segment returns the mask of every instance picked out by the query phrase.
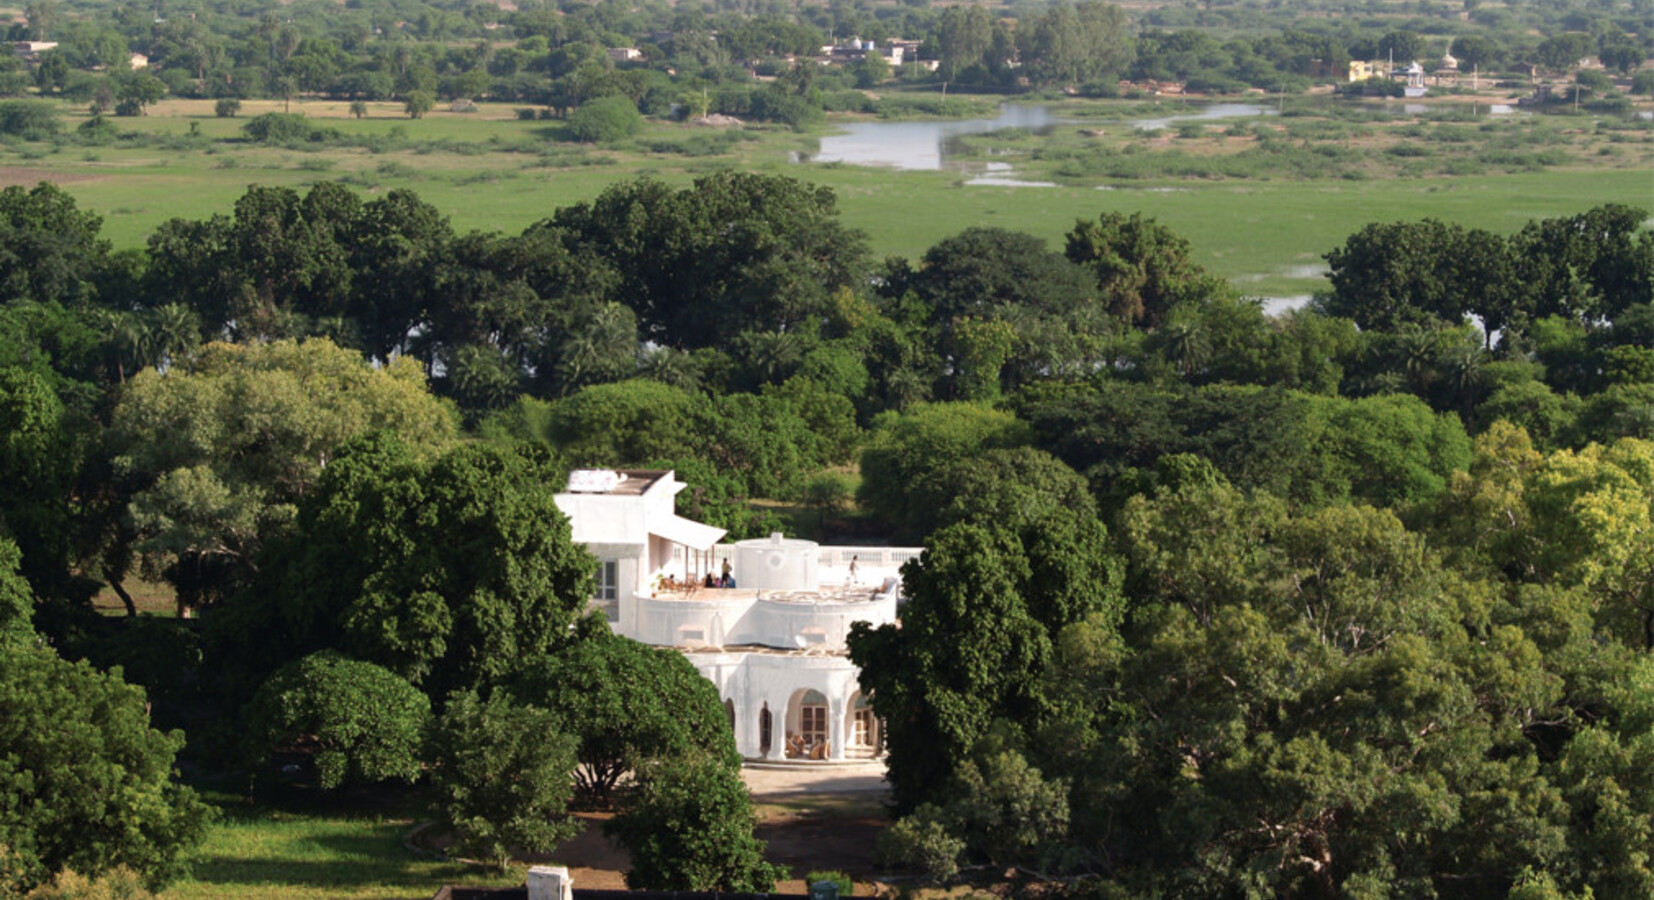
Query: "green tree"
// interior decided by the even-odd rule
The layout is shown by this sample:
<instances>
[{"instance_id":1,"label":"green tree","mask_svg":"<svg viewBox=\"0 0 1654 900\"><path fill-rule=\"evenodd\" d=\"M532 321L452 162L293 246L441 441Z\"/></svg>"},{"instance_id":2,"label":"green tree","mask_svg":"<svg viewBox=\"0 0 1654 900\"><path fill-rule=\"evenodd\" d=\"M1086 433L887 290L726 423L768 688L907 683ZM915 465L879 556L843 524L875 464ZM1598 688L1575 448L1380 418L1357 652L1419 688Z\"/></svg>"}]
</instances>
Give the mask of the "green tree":
<instances>
[{"instance_id":1,"label":"green tree","mask_svg":"<svg viewBox=\"0 0 1654 900\"><path fill-rule=\"evenodd\" d=\"M65 662L49 650L14 646L0 653L0 785L0 842L10 857L0 864L8 892L23 893L67 868L93 877L123 865L141 873L150 887L158 888L182 874L183 856L204 837L208 810L192 791L172 781L173 758L183 743L183 733L164 734L150 727L144 692L86 664Z\"/></svg>"},{"instance_id":2,"label":"green tree","mask_svg":"<svg viewBox=\"0 0 1654 900\"><path fill-rule=\"evenodd\" d=\"M116 93L116 115L144 115L148 107L160 101L167 93L166 84L159 78L145 71L139 71L119 78Z\"/></svg>"},{"instance_id":3,"label":"green tree","mask_svg":"<svg viewBox=\"0 0 1654 900\"><path fill-rule=\"evenodd\" d=\"M868 52L862 61L854 67L854 73L855 83L858 88L866 90L874 88L891 78L891 69L889 63L881 53L875 52Z\"/></svg>"},{"instance_id":4,"label":"green tree","mask_svg":"<svg viewBox=\"0 0 1654 900\"><path fill-rule=\"evenodd\" d=\"M964 73L982 64L991 42L992 23L986 8L972 3L968 6L951 6L942 13L938 28L937 41L940 57L937 73L944 83L956 80Z\"/></svg>"},{"instance_id":5,"label":"green tree","mask_svg":"<svg viewBox=\"0 0 1654 900\"><path fill-rule=\"evenodd\" d=\"M1045 247L1044 242L1027 234L996 228L971 228L934 244L921 258L921 269L913 278L912 288L932 307L932 320L943 323L953 318L1024 307L1055 314L1070 313L1090 300L1096 289L1086 272Z\"/></svg>"},{"instance_id":6,"label":"green tree","mask_svg":"<svg viewBox=\"0 0 1654 900\"><path fill-rule=\"evenodd\" d=\"M677 651L650 647L625 638L602 635L581 641L559 653L529 661L511 682L510 693L520 703L556 711L563 731L578 740L575 786L585 802L610 806L619 780L656 759L698 758L702 763L738 771L740 763L716 688Z\"/></svg>"},{"instance_id":7,"label":"green tree","mask_svg":"<svg viewBox=\"0 0 1654 900\"><path fill-rule=\"evenodd\" d=\"M1485 35L1472 34L1460 36L1454 39L1450 46L1450 52L1458 59L1461 71L1467 70L1474 72L1480 69L1493 69L1502 57L1502 50L1492 38Z\"/></svg>"},{"instance_id":8,"label":"green tree","mask_svg":"<svg viewBox=\"0 0 1654 900\"><path fill-rule=\"evenodd\" d=\"M900 533L918 537L935 512L908 492L927 472L989 450L1010 448L1025 443L1031 437L1025 425L1009 414L966 403L919 405L902 414L885 413L875 421L872 435L860 459L863 481L857 499L869 512L891 523Z\"/></svg>"},{"instance_id":9,"label":"green tree","mask_svg":"<svg viewBox=\"0 0 1654 900\"><path fill-rule=\"evenodd\" d=\"M955 777L953 797L944 808L943 816L953 832L961 836L968 850L979 854L998 867L1029 861L1048 846L1066 837L1068 818L1068 785L1062 780L1048 781L1014 749L985 754L984 759L967 761Z\"/></svg>"},{"instance_id":10,"label":"green tree","mask_svg":"<svg viewBox=\"0 0 1654 900\"><path fill-rule=\"evenodd\" d=\"M77 438L71 426L71 417L47 376L19 367L0 368L0 535L17 543L21 576L43 597L70 599L76 592L71 574L79 530L73 508L64 500L73 492L82 467L83 438Z\"/></svg>"},{"instance_id":11,"label":"green tree","mask_svg":"<svg viewBox=\"0 0 1654 900\"><path fill-rule=\"evenodd\" d=\"M695 435L687 434L684 425L694 417L697 401L688 392L654 381L636 380L587 387L554 404L548 424L548 438L576 465L616 466L642 463L652 459L695 455Z\"/></svg>"},{"instance_id":12,"label":"green tree","mask_svg":"<svg viewBox=\"0 0 1654 900\"><path fill-rule=\"evenodd\" d=\"M33 608L33 597L28 583L17 570L20 554L15 544L7 538L0 537L0 648L10 653L12 649L30 645L37 639L31 623Z\"/></svg>"},{"instance_id":13,"label":"green tree","mask_svg":"<svg viewBox=\"0 0 1654 900\"><path fill-rule=\"evenodd\" d=\"M48 140L57 135L59 128L56 108L48 102L35 100L9 100L0 102L0 133L31 141ZM46 69L43 63L41 71Z\"/></svg>"},{"instance_id":14,"label":"green tree","mask_svg":"<svg viewBox=\"0 0 1654 900\"><path fill-rule=\"evenodd\" d=\"M594 201L560 209L551 222L564 230L569 246L607 261L621 277L613 295L634 308L644 339L681 349L712 346L730 350L736 337L746 331L793 331L828 312L834 290L859 282L868 259L864 235L839 224L833 192L788 178L730 171L698 178L690 188L678 190L648 179L612 186Z\"/></svg>"},{"instance_id":15,"label":"green tree","mask_svg":"<svg viewBox=\"0 0 1654 900\"><path fill-rule=\"evenodd\" d=\"M999 721L1021 736L1035 733L1051 710L1042 674L1050 661L1052 634L1072 622L1096 615L1101 623L1117 621L1121 610L1114 563L1100 525L1093 520L1057 517L1027 523L1019 530L961 523L931 534L923 558L903 568L905 603L901 627L854 625L849 639L850 657L862 669L861 682L886 726L889 739L888 775L897 809L907 811L943 797L950 780Z\"/></svg>"},{"instance_id":16,"label":"green tree","mask_svg":"<svg viewBox=\"0 0 1654 900\"><path fill-rule=\"evenodd\" d=\"M1548 38L1540 43L1535 51L1537 60L1552 70L1565 71L1576 69L1584 59L1594 51L1594 43L1589 35L1577 32L1570 32Z\"/></svg>"},{"instance_id":17,"label":"green tree","mask_svg":"<svg viewBox=\"0 0 1654 900\"><path fill-rule=\"evenodd\" d=\"M131 515L143 564L150 577L166 577L175 585L183 605L211 604L248 580L256 569L256 553L265 539L288 528L297 502L310 491L341 445L350 437L380 430L396 431L421 450L437 450L452 440L456 426L448 410L426 392L420 367L405 358L383 368L372 367L360 355L323 340L246 345L215 344L164 373L148 370L132 378L113 412L111 428L115 473L131 485Z\"/></svg>"},{"instance_id":18,"label":"green tree","mask_svg":"<svg viewBox=\"0 0 1654 900\"><path fill-rule=\"evenodd\" d=\"M735 767L691 756L655 761L643 767L623 800L622 812L605 825L605 833L625 846L632 862L626 873L627 887L633 890L675 890L768 893L786 871L763 861L764 843L753 836L755 818L748 793Z\"/></svg>"},{"instance_id":19,"label":"green tree","mask_svg":"<svg viewBox=\"0 0 1654 900\"><path fill-rule=\"evenodd\" d=\"M480 857L502 871L515 853L546 853L581 830L582 824L567 814L575 739L559 732L556 715L534 707L512 705L500 693L483 702L473 691L450 695L435 732L433 782L439 797L438 807L445 823L454 830L456 853Z\"/></svg>"},{"instance_id":20,"label":"green tree","mask_svg":"<svg viewBox=\"0 0 1654 900\"><path fill-rule=\"evenodd\" d=\"M1058 2L1018 27L1017 40L1020 56L1035 82L1051 85L1076 85L1123 72L1133 59L1134 51L1127 27L1125 13L1117 6L1097 0L1083 0L1075 6Z\"/></svg>"},{"instance_id":21,"label":"green tree","mask_svg":"<svg viewBox=\"0 0 1654 900\"><path fill-rule=\"evenodd\" d=\"M276 672L253 699L249 713L248 736L252 758L262 763L277 753L298 751L310 755L323 789L328 791L350 782L365 783L397 778L411 782L423 772L421 758L430 716L430 700L404 680L381 667L343 657L332 651L320 651L289 664Z\"/></svg>"},{"instance_id":22,"label":"green tree","mask_svg":"<svg viewBox=\"0 0 1654 900\"><path fill-rule=\"evenodd\" d=\"M1181 302L1200 300L1222 293L1226 288L1191 259L1192 248L1188 241L1154 220L1137 214L1102 213L1096 222L1079 220L1067 236L1066 256L1072 261L1093 270L1101 301L1110 312L1139 327L1153 330L1172 307Z\"/></svg>"},{"instance_id":23,"label":"green tree","mask_svg":"<svg viewBox=\"0 0 1654 900\"><path fill-rule=\"evenodd\" d=\"M1563 450L1550 455L1531 473L1525 499L1532 512L1532 539L1540 550L1536 560L1539 570L1562 583L1576 585L1594 593L1602 604L1600 619L1623 643L1654 651L1654 521L1654 442L1627 438L1606 446L1593 444L1577 452Z\"/></svg>"},{"instance_id":24,"label":"green tree","mask_svg":"<svg viewBox=\"0 0 1654 900\"><path fill-rule=\"evenodd\" d=\"M110 255L110 243L100 237L101 217L78 209L73 196L53 185L43 182L30 190L14 185L0 190L0 281L0 303L25 299L74 305L92 300L95 284Z\"/></svg>"},{"instance_id":25,"label":"green tree","mask_svg":"<svg viewBox=\"0 0 1654 900\"><path fill-rule=\"evenodd\" d=\"M431 93L423 90L408 91L405 97L404 110L410 118L417 119L421 118L434 108L435 100Z\"/></svg>"},{"instance_id":26,"label":"green tree","mask_svg":"<svg viewBox=\"0 0 1654 900\"><path fill-rule=\"evenodd\" d=\"M239 595L209 627L215 658L228 670L226 690L249 691L286 661L324 648L390 669L437 699L451 691L500 682L523 660L564 645L591 594L593 558L570 542L569 524L552 499L567 474L537 448L465 445L425 463L405 441L384 433L354 443L329 464L314 492L299 504L293 530L271 550L254 589Z\"/></svg>"},{"instance_id":27,"label":"green tree","mask_svg":"<svg viewBox=\"0 0 1654 900\"><path fill-rule=\"evenodd\" d=\"M643 118L636 106L629 98L622 96L608 96L595 99L583 104L569 116L567 126L569 134L577 141L588 143L611 143L636 134L643 126Z\"/></svg>"}]
</instances>

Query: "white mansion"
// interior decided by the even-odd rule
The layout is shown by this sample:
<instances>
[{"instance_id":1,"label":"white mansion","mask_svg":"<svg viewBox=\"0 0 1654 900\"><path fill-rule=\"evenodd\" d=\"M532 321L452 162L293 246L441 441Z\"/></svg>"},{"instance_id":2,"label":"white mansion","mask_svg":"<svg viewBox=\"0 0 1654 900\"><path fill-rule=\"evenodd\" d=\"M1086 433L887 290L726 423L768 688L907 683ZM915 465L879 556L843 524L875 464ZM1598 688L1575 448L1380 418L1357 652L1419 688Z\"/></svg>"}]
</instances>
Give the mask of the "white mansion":
<instances>
[{"instance_id":1,"label":"white mansion","mask_svg":"<svg viewBox=\"0 0 1654 900\"><path fill-rule=\"evenodd\" d=\"M571 519L573 538L601 560L595 605L606 614L615 633L649 644L678 648L719 689L740 753L748 759L838 761L881 755L880 727L858 685L858 671L846 654L846 638L853 622L894 623L900 589L897 567L920 554L919 548L827 547L779 535L721 545L725 531L675 515L674 496L686 487L671 471L580 470L571 474L568 490L555 496L558 507Z\"/></svg>"}]
</instances>

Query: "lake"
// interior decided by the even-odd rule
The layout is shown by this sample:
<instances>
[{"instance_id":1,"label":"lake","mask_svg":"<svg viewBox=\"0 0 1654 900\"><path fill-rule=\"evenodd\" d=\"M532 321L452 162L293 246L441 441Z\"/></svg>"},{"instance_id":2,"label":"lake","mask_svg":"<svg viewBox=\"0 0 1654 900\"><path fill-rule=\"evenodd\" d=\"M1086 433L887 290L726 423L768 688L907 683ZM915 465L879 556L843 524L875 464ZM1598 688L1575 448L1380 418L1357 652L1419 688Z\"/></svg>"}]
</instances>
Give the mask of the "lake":
<instances>
[{"instance_id":1,"label":"lake","mask_svg":"<svg viewBox=\"0 0 1654 900\"><path fill-rule=\"evenodd\" d=\"M1018 127L1043 136L1058 126L1080 124L1054 115L1049 107L1041 105L1003 105L995 118L901 122L861 122L847 125L842 133L822 137L817 153L798 155L798 162L832 162L906 170L939 170L959 167L952 164L958 137ZM1148 119L1128 120L1125 125L1145 130L1159 129L1181 121L1247 117L1274 113L1256 104L1221 103L1192 107L1188 113ZM991 184L1017 183L1001 170Z\"/></svg>"}]
</instances>

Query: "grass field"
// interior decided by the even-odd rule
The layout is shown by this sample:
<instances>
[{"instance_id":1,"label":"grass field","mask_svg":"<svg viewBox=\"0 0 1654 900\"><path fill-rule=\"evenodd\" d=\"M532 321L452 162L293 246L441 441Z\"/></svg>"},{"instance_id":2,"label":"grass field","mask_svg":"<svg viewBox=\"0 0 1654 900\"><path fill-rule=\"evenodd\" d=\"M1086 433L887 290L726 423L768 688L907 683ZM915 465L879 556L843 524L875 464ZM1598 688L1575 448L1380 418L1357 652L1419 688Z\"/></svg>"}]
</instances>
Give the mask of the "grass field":
<instances>
[{"instance_id":1,"label":"grass field","mask_svg":"<svg viewBox=\"0 0 1654 900\"><path fill-rule=\"evenodd\" d=\"M389 809L377 814L344 813L323 809L298 809L242 803L237 797L215 796L221 820L210 829L205 844L195 853L192 876L169 887L161 896L167 900L395 900L431 897L442 884L457 883L482 886L523 884L523 870L517 869L500 875L483 868L432 859L404 846L403 839L415 822L411 810Z\"/></svg>"},{"instance_id":2,"label":"grass field","mask_svg":"<svg viewBox=\"0 0 1654 900\"><path fill-rule=\"evenodd\" d=\"M0 178L9 184L54 179L105 219L105 234L119 247L138 247L163 220L227 213L250 183L303 187L324 180L342 180L369 195L395 188L411 189L449 215L457 230L517 231L568 204L588 199L616 181L642 173L684 184L696 175L728 166L799 177L835 188L845 223L866 231L877 254L916 257L940 239L969 226L997 226L1038 235L1056 248L1077 219L1113 211L1152 214L1192 240L1198 260L1255 296L1301 296L1325 285L1319 274L1320 256L1365 222L1432 217L1507 232L1533 218L1571 213L1608 200L1654 206L1654 131L1599 134L1585 118L1535 126L1413 124L1392 140L1418 145L1400 165L1379 149L1364 157L1384 162L1383 177L1291 178L1088 177L1074 173L1094 164L1083 157L1136 143L1146 159L1161 147L1125 132L1102 150L1075 147L1074 130L1032 149L1020 135L1009 138L1028 159L1029 176L1068 171L1056 187L969 186L957 172L894 171L846 165L790 163L793 153L815 149L815 137L762 127L725 140L682 124L656 123L643 138L619 149L597 149L556 142L557 123L518 120L509 106L485 106L476 114L438 112L413 122L391 104L375 105L366 119L352 120L340 103L294 103L293 108L344 136L340 144L270 148L234 140L250 115L282 108L279 102L247 102L239 119L216 118L208 101L169 101L142 118L114 120L120 130L145 135L104 146L12 143L0 149ZM1564 165L1507 174L1442 175L1465 141L1572 141L1572 153ZM1287 118L1270 125L1303 146L1349 147L1373 142L1373 125ZM1188 158L1229 151L1221 128L1204 135L1167 136L1153 142ZM85 119L83 112L65 110L70 129ZM1056 161L1039 161L1040 146Z\"/></svg>"}]
</instances>

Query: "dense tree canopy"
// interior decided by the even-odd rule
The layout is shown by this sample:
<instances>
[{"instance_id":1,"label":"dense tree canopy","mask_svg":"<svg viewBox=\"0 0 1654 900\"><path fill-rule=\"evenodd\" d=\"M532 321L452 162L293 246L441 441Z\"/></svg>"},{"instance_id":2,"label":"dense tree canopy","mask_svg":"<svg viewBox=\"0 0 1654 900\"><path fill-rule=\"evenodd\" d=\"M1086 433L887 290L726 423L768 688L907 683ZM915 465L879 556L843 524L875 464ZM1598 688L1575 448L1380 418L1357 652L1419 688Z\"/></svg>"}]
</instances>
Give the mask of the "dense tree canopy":
<instances>
[{"instance_id":1,"label":"dense tree canopy","mask_svg":"<svg viewBox=\"0 0 1654 900\"><path fill-rule=\"evenodd\" d=\"M785 177L726 172L697 179L692 187L678 191L650 179L616 185L591 202L559 210L553 221L568 232L575 246L586 247L611 260L623 275L619 298L635 310L647 336L678 347L729 347L736 336L748 330L787 331L824 312L833 289L853 284L866 264L865 238L836 222L834 194Z\"/></svg>"},{"instance_id":2,"label":"dense tree canopy","mask_svg":"<svg viewBox=\"0 0 1654 900\"><path fill-rule=\"evenodd\" d=\"M526 662L509 690L519 702L555 711L563 731L578 738L576 785L586 802L609 805L619 779L652 760L694 756L707 764L736 769L740 764L716 689L680 653L606 635L579 642L565 652Z\"/></svg>"},{"instance_id":3,"label":"dense tree canopy","mask_svg":"<svg viewBox=\"0 0 1654 900\"><path fill-rule=\"evenodd\" d=\"M453 690L497 682L514 669L519 659L561 647L590 595L594 561L570 542L569 523L553 502L553 488L565 475L543 453L527 448L511 452L480 445L461 446L427 464L399 439L382 433L351 444L323 474L313 493L299 506L291 533L269 549L253 588L236 596L208 626L221 644L225 669L255 684L232 680L227 689L249 690L286 661L326 648L382 666L419 685L434 700Z\"/></svg>"},{"instance_id":4,"label":"dense tree canopy","mask_svg":"<svg viewBox=\"0 0 1654 900\"><path fill-rule=\"evenodd\" d=\"M66 868L91 876L124 865L142 874L153 888L181 875L184 853L202 838L208 811L193 791L172 781L173 758L183 743L183 733L164 734L150 727L144 692L88 665L61 660L50 650L12 644L0 652L0 848L0 884L8 891L25 892Z\"/></svg>"},{"instance_id":5,"label":"dense tree canopy","mask_svg":"<svg viewBox=\"0 0 1654 900\"><path fill-rule=\"evenodd\" d=\"M138 373L123 392L111 420L115 471L131 492L130 511L146 573L168 579L179 592L181 606L216 602L251 578L261 542L290 526L296 503L308 493L340 447L350 437L387 429L404 436L410 446L428 452L442 447L455 438L455 424L448 410L426 392L422 374L410 360L375 369L359 355L322 340L245 345L210 344L185 365Z\"/></svg>"},{"instance_id":6,"label":"dense tree canopy","mask_svg":"<svg viewBox=\"0 0 1654 900\"><path fill-rule=\"evenodd\" d=\"M274 753L294 751L311 755L322 789L332 789L351 781L365 784L394 777L411 782L421 774L421 757L430 715L430 701L406 681L381 667L343 657L331 651L320 651L284 666L263 685L251 704L249 739L255 760L265 761Z\"/></svg>"}]
</instances>

